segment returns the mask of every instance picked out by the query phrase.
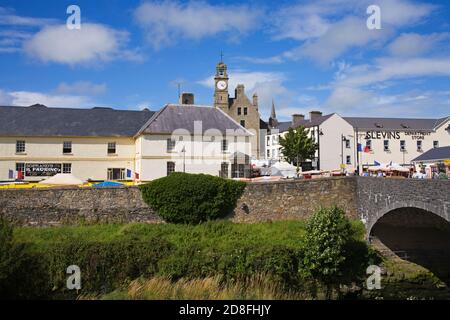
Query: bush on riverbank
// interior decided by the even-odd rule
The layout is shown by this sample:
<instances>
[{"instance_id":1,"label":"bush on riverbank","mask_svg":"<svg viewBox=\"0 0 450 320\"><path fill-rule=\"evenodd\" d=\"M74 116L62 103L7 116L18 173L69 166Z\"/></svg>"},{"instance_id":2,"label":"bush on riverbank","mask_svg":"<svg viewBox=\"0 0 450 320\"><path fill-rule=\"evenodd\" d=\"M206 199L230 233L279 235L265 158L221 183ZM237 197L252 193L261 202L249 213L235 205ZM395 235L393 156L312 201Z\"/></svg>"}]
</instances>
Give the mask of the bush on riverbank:
<instances>
[{"instance_id":1,"label":"bush on riverbank","mask_svg":"<svg viewBox=\"0 0 450 320\"><path fill-rule=\"evenodd\" d=\"M172 223L195 224L220 218L225 216L230 213L234 208L245 187L245 183L204 174L191 174L175 172L168 176L153 181L147 184L140 186L144 201L151 207L167 222Z\"/></svg>"},{"instance_id":2,"label":"bush on riverbank","mask_svg":"<svg viewBox=\"0 0 450 320\"><path fill-rule=\"evenodd\" d=\"M27 257L32 257L33 263L18 270L19 280L30 286L18 285L18 291L7 297L38 298L74 298L78 294L103 294L113 291L139 277L172 279L172 281L196 279L217 278L224 284L242 283L258 274L267 274L286 291L308 292L306 285L313 279L306 277L302 262L307 249L304 244L305 222L299 221L290 221L255 224L235 224L225 221L205 223L200 225L176 225L172 224L150 225L143 224L111 225L48 228L44 229L20 228L14 231L15 243L23 246ZM351 238L360 245L363 255L349 255L346 260L349 272L355 270L365 270L368 260L360 258L369 251L362 238L363 226L359 221L351 224ZM82 289L78 292L65 289L67 279L66 268L73 263L81 268ZM355 282L360 274L348 274L348 278Z\"/></svg>"}]
</instances>

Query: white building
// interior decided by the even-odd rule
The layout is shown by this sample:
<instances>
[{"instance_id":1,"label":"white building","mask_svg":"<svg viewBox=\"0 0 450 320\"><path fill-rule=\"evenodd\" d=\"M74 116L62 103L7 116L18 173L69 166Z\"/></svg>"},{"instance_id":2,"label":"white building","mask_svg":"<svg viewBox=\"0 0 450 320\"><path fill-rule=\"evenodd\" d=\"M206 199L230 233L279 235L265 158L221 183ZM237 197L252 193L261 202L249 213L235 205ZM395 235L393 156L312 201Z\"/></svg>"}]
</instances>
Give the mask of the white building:
<instances>
[{"instance_id":1,"label":"white building","mask_svg":"<svg viewBox=\"0 0 450 320\"><path fill-rule=\"evenodd\" d=\"M302 115L293 115L292 121L286 122L278 122L273 108L269 124L272 128L266 138L266 159L275 160L282 160L281 147L278 142L280 135L284 135L290 128L305 127L318 144L318 148L315 158L302 165L303 169L336 170L344 167L362 170L364 167L378 163L397 163L403 165L409 165L413 159L432 148L450 146L450 117L438 119L375 118L351 117L342 117L336 113L325 115L317 111L311 111L308 120Z\"/></svg>"},{"instance_id":2,"label":"white building","mask_svg":"<svg viewBox=\"0 0 450 320\"><path fill-rule=\"evenodd\" d=\"M9 181L19 178L29 181L39 181L57 173L71 173L82 180L124 180L147 181L162 177L175 171L237 177L248 175L249 167L250 138L252 134L219 109L212 107L180 104L164 106L159 112L114 110L107 108L79 109L49 108L40 104L28 107L0 107L0 181Z\"/></svg>"}]
</instances>

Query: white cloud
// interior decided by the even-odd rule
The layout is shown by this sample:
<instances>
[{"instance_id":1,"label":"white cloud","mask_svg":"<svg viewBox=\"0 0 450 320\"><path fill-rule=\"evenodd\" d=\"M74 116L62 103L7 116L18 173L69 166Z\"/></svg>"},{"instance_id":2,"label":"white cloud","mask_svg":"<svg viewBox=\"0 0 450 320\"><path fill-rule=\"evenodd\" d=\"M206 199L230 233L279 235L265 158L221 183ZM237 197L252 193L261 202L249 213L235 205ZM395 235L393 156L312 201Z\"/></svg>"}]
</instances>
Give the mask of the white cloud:
<instances>
[{"instance_id":1,"label":"white cloud","mask_svg":"<svg viewBox=\"0 0 450 320\"><path fill-rule=\"evenodd\" d=\"M395 56L404 57L409 57L420 56L433 50L439 42L450 38L450 33L435 33L427 35L422 35L414 33L405 33L401 35L390 44L388 49L391 55Z\"/></svg>"},{"instance_id":2,"label":"white cloud","mask_svg":"<svg viewBox=\"0 0 450 320\"><path fill-rule=\"evenodd\" d=\"M324 66L352 50L359 50L356 54L372 49L378 49L397 32L399 28L411 26L421 22L431 14L437 7L433 5L419 3L407 0L379 0L375 3L371 0L318 0L314 1L303 1L291 6L285 7L273 13L271 34L275 40L288 39L298 40L299 46L275 56L266 58L247 58L247 61L255 63L279 63L286 60L310 59ZM366 23L368 16L366 12L367 7L373 4L380 6L381 10L382 30L368 30Z\"/></svg>"},{"instance_id":3,"label":"white cloud","mask_svg":"<svg viewBox=\"0 0 450 320\"><path fill-rule=\"evenodd\" d=\"M39 18L20 16L16 15L13 10L0 7L0 25L18 26L27 27L40 27L51 24L55 23L56 21L55 19Z\"/></svg>"},{"instance_id":4,"label":"white cloud","mask_svg":"<svg viewBox=\"0 0 450 320\"><path fill-rule=\"evenodd\" d=\"M84 96L68 95L56 95L37 92L23 91L16 91L8 93L12 98L11 104L17 106L28 106L36 104L41 104L45 105L49 107L84 108L92 107L93 103L89 98Z\"/></svg>"},{"instance_id":5,"label":"white cloud","mask_svg":"<svg viewBox=\"0 0 450 320\"><path fill-rule=\"evenodd\" d=\"M437 76L450 76L450 58L384 58L376 60L374 66L363 65L352 67L347 70L340 83L349 86L360 87L390 80L405 79L416 77Z\"/></svg>"},{"instance_id":6,"label":"white cloud","mask_svg":"<svg viewBox=\"0 0 450 320\"><path fill-rule=\"evenodd\" d=\"M325 107L334 110L338 111L352 109L360 107L367 106L370 101L373 97L372 93L367 92L357 88L340 86L335 88L329 97L325 104Z\"/></svg>"},{"instance_id":7,"label":"white cloud","mask_svg":"<svg viewBox=\"0 0 450 320\"><path fill-rule=\"evenodd\" d=\"M147 2L142 4L135 10L134 15L136 21L145 31L147 35L146 39L153 47L157 49L161 47L171 45L181 38L196 40L222 33L226 33L233 39L254 29L258 24L261 11L257 9L244 5L236 6L212 5L202 1L201 2L193 1L186 3L163 1L165 2Z\"/></svg>"},{"instance_id":8,"label":"white cloud","mask_svg":"<svg viewBox=\"0 0 450 320\"><path fill-rule=\"evenodd\" d=\"M80 30L69 30L65 25L51 26L46 26L31 38L25 42L24 47L25 51L28 55L44 62L53 62L70 65L81 64L85 64L97 62L108 61L117 58L139 58L137 54L130 53L125 47L128 41L129 36L127 32L119 31L100 24L83 23Z\"/></svg>"},{"instance_id":9,"label":"white cloud","mask_svg":"<svg viewBox=\"0 0 450 320\"><path fill-rule=\"evenodd\" d=\"M0 89L0 105L7 106L12 105L13 103L13 98L9 93L4 91Z\"/></svg>"},{"instance_id":10,"label":"white cloud","mask_svg":"<svg viewBox=\"0 0 450 320\"><path fill-rule=\"evenodd\" d=\"M68 83L64 82L60 83L55 91L57 93L66 95L66 94L89 95L97 95L102 94L106 92L107 88L106 84L102 83L103 84L97 84L87 81L79 81L72 83Z\"/></svg>"}]
</instances>

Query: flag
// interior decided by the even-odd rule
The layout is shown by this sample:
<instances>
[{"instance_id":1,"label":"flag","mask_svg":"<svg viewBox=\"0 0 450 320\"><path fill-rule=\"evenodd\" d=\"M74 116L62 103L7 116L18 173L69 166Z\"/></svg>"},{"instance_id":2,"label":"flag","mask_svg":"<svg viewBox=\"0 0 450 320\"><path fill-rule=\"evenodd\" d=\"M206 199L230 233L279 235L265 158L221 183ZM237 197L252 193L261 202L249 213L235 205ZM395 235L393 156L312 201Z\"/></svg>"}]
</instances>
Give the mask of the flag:
<instances>
[{"instance_id":1,"label":"flag","mask_svg":"<svg viewBox=\"0 0 450 320\"><path fill-rule=\"evenodd\" d=\"M132 176L132 171L129 169L127 169L127 178L131 178Z\"/></svg>"},{"instance_id":2,"label":"flag","mask_svg":"<svg viewBox=\"0 0 450 320\"><path fill-rule=\"evenodd\" d=\"M378 166L381 164L375 160L374 163L374 165Z\"/></svg>"},{"instance_id":3,"label":"flag","mask_svg":"<svg viewBox=\"0 0 450 320\"><path fill-rule=\"evenodd\" d=\"M362 152L363 151L362 148L362 144L358 143L357 146L357 150L358 152Z\"/></svg>"},{"instance_id":4,"label":"flag","mask_svg":"<svg viewBox=\"0 0 450 320\"><path fill-rule=\"evenodd\" d=\"M369 146L365 146L364 151L366 153L370 153L370 147Z\"/></svg>"},{"instance_id":5,"label":"flag","mask_svg":"<svg viewBox=\"0 0 450 320\"><path fill-rule=\"evenodd\" d=\"M14 170L9 170L8 173L8 179L14 179Z\"/></svg>"}]
</instances>

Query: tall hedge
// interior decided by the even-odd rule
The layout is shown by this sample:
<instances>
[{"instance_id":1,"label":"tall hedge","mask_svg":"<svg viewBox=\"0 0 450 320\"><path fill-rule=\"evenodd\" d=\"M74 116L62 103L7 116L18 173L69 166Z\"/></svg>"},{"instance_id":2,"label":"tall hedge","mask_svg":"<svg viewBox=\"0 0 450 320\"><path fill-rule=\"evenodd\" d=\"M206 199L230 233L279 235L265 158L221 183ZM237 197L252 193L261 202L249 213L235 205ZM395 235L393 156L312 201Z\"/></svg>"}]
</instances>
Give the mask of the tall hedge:
<instances>
[{"instance_id":1,"label":"tall hedge","mask_svg":"<svg viewBox=\"0 0 450 320\"><path fill-rule=\"evenodd\" d=\"M151 206L166 221L170 223L196 224L216 219L223 217L232 212L245 187L245 183L202 174L174 173L166 177L155 180L140 187L145 202Z\"/></svg>"}]
</instances>

